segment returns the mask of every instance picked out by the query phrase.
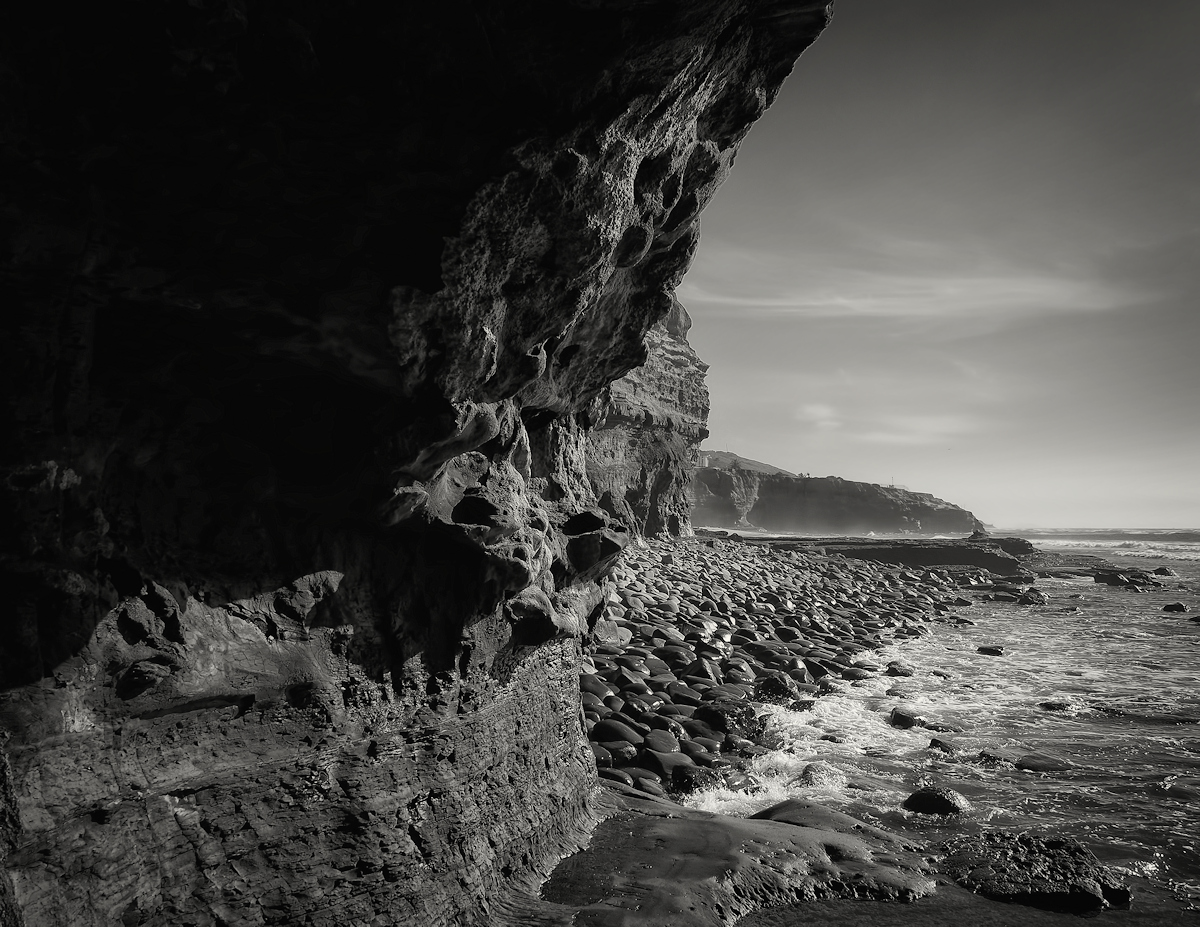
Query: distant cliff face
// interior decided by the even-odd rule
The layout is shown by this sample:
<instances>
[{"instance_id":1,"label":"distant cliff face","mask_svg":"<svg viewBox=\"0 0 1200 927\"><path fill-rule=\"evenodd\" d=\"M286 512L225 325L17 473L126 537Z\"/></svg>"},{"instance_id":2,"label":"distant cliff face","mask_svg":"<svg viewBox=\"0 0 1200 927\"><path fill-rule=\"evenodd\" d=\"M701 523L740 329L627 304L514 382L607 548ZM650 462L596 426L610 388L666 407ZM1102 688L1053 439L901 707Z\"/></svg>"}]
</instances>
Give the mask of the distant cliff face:
<instances>
[{"instance_id":1,"label":"distant cliff face","mask_svg":"<svg viewBox=\"0 0 1200 927\"><path fill-rule=\"evenodd\" d=\"M756 527L773 531L813 534L864 534L868 532L970 533L983 526L971 512L927 494L830 477L812 478L745 469L704 467L696 470L693 482L695 505L692 516L695 525L722 527Z\"/></svg>"},{"instance_id":2,"label":"distant cliff face","mask_svg":"<svg viewBox=\"0 0 1200 927\"><path fill-rule=\"evenodd\" d=\"M9 4L0 15L5 240L0 481L0 924L439 924L483 920L505 883L537 872L587 826L595 771L581 728L577 687L579 648L627 534L614 515L638 509L614 478L606 513L587 479L587 431L604 388L646 359L645 334L665 317L697 243L698 215L730 168L737 147L828 17L825 2L748 0L349 4L344 3L172 2L83 6L65 17L54 4ZM648 467L644 525L671 527L672 504Z\"/></svg>"},{"instance_id":3,"label":"distant cliff face","mask_svg":"<svg viewBox=\"0 0 1200 927\"><path fill-rule=\"evenodd\" d=\"M653 326L647 336L648 360L612 384L599 406L597 423L588 436L587 473L603 509L643 533L679 535L690 531L691 477L699 445L707 436L708 392L704 377L707 368L686 340L692 322L683 306L676 300L667 316Z\"/></svg>"}]
</instances>

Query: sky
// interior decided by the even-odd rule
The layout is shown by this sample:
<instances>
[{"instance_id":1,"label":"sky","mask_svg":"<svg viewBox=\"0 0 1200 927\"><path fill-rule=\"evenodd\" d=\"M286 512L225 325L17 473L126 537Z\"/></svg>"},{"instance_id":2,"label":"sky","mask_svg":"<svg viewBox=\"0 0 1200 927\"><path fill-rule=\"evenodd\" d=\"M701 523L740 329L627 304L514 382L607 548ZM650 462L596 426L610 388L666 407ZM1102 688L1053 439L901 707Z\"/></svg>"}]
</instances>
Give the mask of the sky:
<instances>
[{"instance_id":1,"label":"sky","mask_svg":"<svg viewBox=\"0 0 1200 927\"><path fill-rule=\"evenodd\" d=\"M1200 527L1200 0L1008 0L835 0L833 22L800 60L777 99L740 147L733 171L702 216L700 248L678 295L695 320L688 340L707 363L711 404L707 449L726 450L796 472L909 487L966 507L990 525L1009 527Z\"/></svg>"}]
</instances>

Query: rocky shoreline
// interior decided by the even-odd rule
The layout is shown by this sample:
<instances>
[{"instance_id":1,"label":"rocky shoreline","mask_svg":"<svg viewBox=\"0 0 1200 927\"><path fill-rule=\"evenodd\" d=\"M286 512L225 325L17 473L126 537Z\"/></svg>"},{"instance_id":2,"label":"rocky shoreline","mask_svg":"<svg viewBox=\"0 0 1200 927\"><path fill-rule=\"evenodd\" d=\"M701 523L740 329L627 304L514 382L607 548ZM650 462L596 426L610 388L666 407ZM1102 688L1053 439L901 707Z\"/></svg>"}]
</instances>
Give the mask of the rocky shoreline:
<instances>
[{"instance_id":1,"label":"rocky shoreline","mask_svg":"<svg viewBox=\"0 0 1200 927\"><path fill-rule=\"evenodd\" d=\"M567 904L591 923L758 923L763 910L849 898L922 902L919 909L981 912L980 905L1020 901L1007 923L1039 923L1044 912L1130 913L1130 880L1105 868L1082 843L999 833L927 847L811 802L790 799L744 819L710 815L676 804L698 789L755 789L752 759L777 746L756 707L769 702L798 710L874 676L912 676L914 669L897 660L881 666L872 652L898 639L928 634L940 623L970 622L957 611L985 598L1036 604L1042 594L1028 585L1040 575L1093 571L1100 582L1110 564L1052 559L1033 549L1015 555L1028 569L1003 577L963 564L951 569L912 567L849 557L795 541L747 540L723 532L689 539L644 541L627 549L586 653L580 682L585 722L608 804L591 846L560 864L542 891L542 903ZM969 802L949 790L923 789L908 797L905 809L936 818L970 813ZM1134 879L1141 902L1134 920L1168 924L1178 911L1158 892ZM933 748L948 727L896 710L892 725L928 727ZM780 853L801 877L765 876ZM1001 757L1031 770L1053 756ZM718 891L710 885L714 871L740 874ZM758 895L736 886L747 871ZM961 886L973 890L975 901L964 901ZM931 900L937 884L948 890Z\"/></svg>"},{"instance_id":2,"label":"rocky shoreline","mask_svg":"<svg viewBox=\"0 0 1200 927\"><path fill-rule=\"evenodd\" d=\"M596 625L581 677L582 700L600 776L663 797L717 784L739 784L744 760L766 750L757 740L763 728L749 703L771 702L800 707L810 700L882 671L897 676L911 671L895 665L885 669L870 661L869 652L895 639L928 633L931 621L971 602L958 594L956 581L945 571L920 571L722 538L686 542L647 541L644 547L627 549L603 617Z\"/></svg>"}]
</instances>

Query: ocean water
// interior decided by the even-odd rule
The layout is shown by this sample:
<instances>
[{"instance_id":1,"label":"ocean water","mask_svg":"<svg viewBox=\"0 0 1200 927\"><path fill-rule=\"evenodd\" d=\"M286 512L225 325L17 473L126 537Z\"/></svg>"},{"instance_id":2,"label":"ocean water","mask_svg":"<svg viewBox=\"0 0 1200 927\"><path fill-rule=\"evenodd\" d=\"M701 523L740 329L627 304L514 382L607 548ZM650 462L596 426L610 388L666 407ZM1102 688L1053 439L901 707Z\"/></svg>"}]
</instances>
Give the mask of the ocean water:
<instances>
[{"instance_id":1,"label":"ocean water","mask_svg":"<svg viewBox=\"0 0 1200 927\"><path fill-rule=\"evenodd\" d=\"M753 761L759 788L748 793L717 789L694 797L690 804L709 810L748 814L788 797L808 797L886 828L937 843L965 831L1000 829L1069 836L1084 841L1104 862L1168 888L1194 910L1200 910L1200 623L1188 619L1200 614L1200 533L1119 537L1109 532L1086 538L1030 538L1042 548L1095 554L1127 568L1171 567L1178 575L1140 593L1083 579L1045 579L1036 585L1051 597L1046 607L983 602L956 612L971 625L934 624L932 634L896 643L867 657L881 665L899 658L917 670L913 677L879 677L847 685L841 694L823 696L809 712L770 708L770 728L780 747ZM941 819L900 811L901 802L915 789L928 784L953 788L972 801L974 813L961 819ZM1032 772L980 758L981 751L995 747L1049 754L1069 762L1069 770ZM959 733L933 734L926 728L896 729L887 722L891 709L899 704L937 722L963 728ZM955 748L953 755L929 747L932 736L949 738ZM1188 614L1162 612L1163 605L1180 600L1189 605ZM1004 656L981 655L978 646L1003 644Z\"/></svg>"}]
</instances>

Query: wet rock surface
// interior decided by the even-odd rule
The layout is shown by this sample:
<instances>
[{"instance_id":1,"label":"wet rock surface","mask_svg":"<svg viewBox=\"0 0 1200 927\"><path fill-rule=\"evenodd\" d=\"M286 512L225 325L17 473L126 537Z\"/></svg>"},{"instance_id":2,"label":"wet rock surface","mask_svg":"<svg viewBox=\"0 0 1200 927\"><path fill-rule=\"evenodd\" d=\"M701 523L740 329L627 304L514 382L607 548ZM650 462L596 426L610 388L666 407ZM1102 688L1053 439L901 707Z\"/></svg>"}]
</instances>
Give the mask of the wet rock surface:
<instances>
[{"instance_id":1,"label":"wet rock surface","mask_svg":"<svg viewBox=\"0 0 1200 927\"><path fill-rule=\"evenodd\" d=\"M514 900L506 910L519 923L611 925L724 925L753 912L782 905L833 898L910 902L934 890L927 862L893 836L843 815L804 809L803 803L786 803L747 820L710 814L654 800L618 786L608 815L596 829L589 846L561 862L541 889L539 899Z\"/></svg>"},{"instance_id":2,"label":"wet rock surface","mask_svg":"<svg viewBox=\"0 0 1200 927\"><path fill-rule=\"evenodd\" d=\"M964 796L953 790L945 788L926 787L916 791L904 801L902 807L906 810L921 814L946 816L964 814L972 810L971 804Z\"/></svg>"},{"instance_id":3,"label":"wet rock surface","mask_svg":"<svg viewBox=\"0 0 1200 927\"><path fill-rule=\"evenodd\" d=\"M1075 841L1030 835L994 832L963 838L949 845L940 868L965 887L993 899L1052 910L1080 913L1130 905L1131 894L1123 878L1100 864L1092 851Z\"/></svg>"},{"instance_id":4,"label":"wet rock surface","mask_svg":"<svg viewBox=\"0 0 1200 927\"><path fill-rule=\"evenodd\" d=\"M611 779L651 785L649 793L685 794L697 785L694 768L701 767L713 774L702 779L737 786L747 781L747 760L762 751L763 720L755 707L766 703L797 704L889 671L867 659L871 650L897 639L928 633L934 620L948 613L957 597L958 583L945 572L921 571L820 555L780 545L759 545L713 537L671 542L641 542L626 548L621 566L614 571L615 586L596 620L597 642L585 647L584 671L580 681L586 725ZM893 725L945 730L949 727L897 707L890 714Z\"/></svg>"}]
</instances>

